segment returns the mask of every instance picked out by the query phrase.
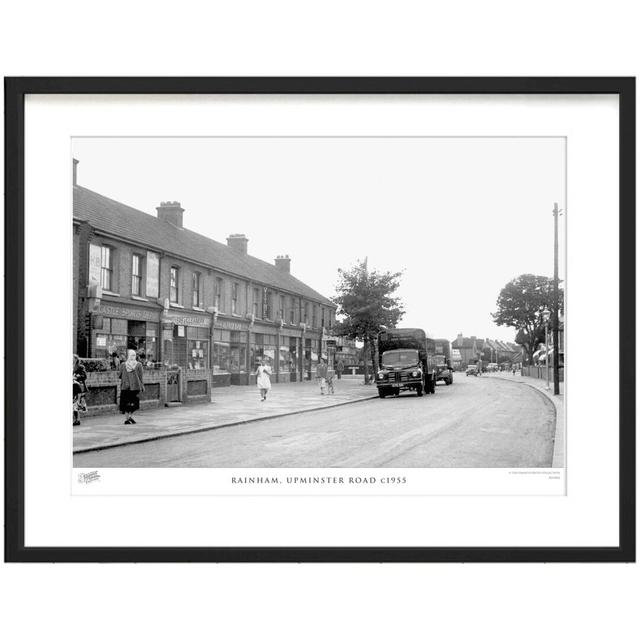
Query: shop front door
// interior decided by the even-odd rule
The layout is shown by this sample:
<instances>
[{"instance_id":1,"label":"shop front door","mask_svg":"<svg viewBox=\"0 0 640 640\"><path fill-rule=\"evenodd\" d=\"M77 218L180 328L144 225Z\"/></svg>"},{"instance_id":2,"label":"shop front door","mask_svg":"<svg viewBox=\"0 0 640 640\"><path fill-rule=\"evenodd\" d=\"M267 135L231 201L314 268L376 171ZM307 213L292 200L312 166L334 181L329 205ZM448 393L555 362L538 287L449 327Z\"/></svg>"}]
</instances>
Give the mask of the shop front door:
<instances>
[{"instance_id":1,"label":"shop front door","mask_svg":"<svg viewBox=\"0 0 640 640\"><path fill-rule=\"evenodd\" d=\"M167 402L180 402L180 387L181 381L180 370L169 370L167 373Z\"/></svg>"}]
</instances>

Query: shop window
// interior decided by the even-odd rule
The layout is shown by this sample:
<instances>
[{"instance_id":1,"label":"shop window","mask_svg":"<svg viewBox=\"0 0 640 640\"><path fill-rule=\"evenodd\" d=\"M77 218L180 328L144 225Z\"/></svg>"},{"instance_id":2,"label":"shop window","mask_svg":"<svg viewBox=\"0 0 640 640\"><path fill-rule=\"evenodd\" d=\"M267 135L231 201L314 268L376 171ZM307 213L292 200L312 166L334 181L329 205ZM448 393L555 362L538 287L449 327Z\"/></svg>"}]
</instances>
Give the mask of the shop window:
<instances>
[{"instance_id":1,"label":"shop window","mask_svg":"<svg viewBox=\"0 0 640 640\"><path fill-rule=\"evenodd\" d=\"M265 364L271 367L275 372L276 344L276 336L268 334L254 334L254 343L250 345L251 349L250 353L252 372L254 372L260 361L264 360Z\"/></svg>"},{"instance_id":2,"label":"shop window","mask_svg":"<svg viewBox=\"0 0 640 640\"><path fill-rule=\"evenodd\" d=\"M209 332L208 328L198 327L186 327L187 339L187 352L186 356L187 368L198 370L208 368L209 355L208 351L209 347Z\"/></svg>"},{"instance_id":3,"label":"shop window","mask_svg":"<svg viewBox=\"0 0 640 640\"><path fill-rule=\"evenodd\" d=\"M230 331L214 329L213 335L214 341L212 347L212 364L214 372L229 373L235 374L240 373L246 373L247 333L238 331Z\"/></svg>"},{"instance_id":4,"label":"shop window","mask_svg":"<svg viewBox=\"0 0 640 640\"><path fill-rule=\"evenodd\" d=\"M177 266L172 266L170 270L170 302L177 304L179 303L179 278L180 270Z\"/></svg>"},{"instance_id":5,"label":"shop window","mask_svg":"<svg viewBox=\"0 0 640 640\"><path fill-rule=\"evenodd\" d=\"M143 295L142 287L143 275L143 257L137 254L133 254L132 259L132 280L131 285L132 295L139 296Z\"/></svg>"},{"instance_id":6,"label":"shop window","mask_svg":"<svg viewBox=\"0 0 640 640\"><path fill-rule=\"evenodd\" d=\"M192 275L192 304L193 308L201 308L201 295L200 291L201 279L201 274L198 272L194 272Z\"/></svg>"},{"instance_id":7,"label":"shop window","mask_svg":"<svg viewBox=\"0 0 640 640\"><path fill-rule=\"evenodd\" d=\"M112 248L108 246L101 246L101 286L104 291L114 291L113 272L113 265L114 253Z\"/></svg>"}]
</instances>

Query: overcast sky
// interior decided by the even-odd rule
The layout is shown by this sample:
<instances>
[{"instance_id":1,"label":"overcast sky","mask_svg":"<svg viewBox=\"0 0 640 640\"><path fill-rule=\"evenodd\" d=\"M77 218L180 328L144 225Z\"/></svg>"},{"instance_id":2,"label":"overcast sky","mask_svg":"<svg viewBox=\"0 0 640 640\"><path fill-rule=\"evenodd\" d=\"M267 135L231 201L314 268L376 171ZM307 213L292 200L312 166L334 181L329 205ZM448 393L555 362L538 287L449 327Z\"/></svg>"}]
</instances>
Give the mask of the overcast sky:
<instances>
[{"instance_id":1,"label":"overcast sky","mask_svg":"<svg viewBox=\"0 0 640 640\"><path fill-rule=\"evenodd\" d=\"M407 310L400 326L422 327L435 337L454 339L458 333L513 341L515 330L495 325L490 316L501 288L511 279L523 273L553 276L553 203L565 208L565 140L561 138L74 138L71 151L78 160L78 184L155 216L159 201L176 200L183 204L185 227L224 243L230 233L245 233L249 239L249 253L270 263L277 254L290 254L292 274L328 297L334 294L338 268L347 268L367 256L370 269L403 271L399 293ZM564 273L564 215L561 219L560 278Z\"/></svg>"}]
</instances>

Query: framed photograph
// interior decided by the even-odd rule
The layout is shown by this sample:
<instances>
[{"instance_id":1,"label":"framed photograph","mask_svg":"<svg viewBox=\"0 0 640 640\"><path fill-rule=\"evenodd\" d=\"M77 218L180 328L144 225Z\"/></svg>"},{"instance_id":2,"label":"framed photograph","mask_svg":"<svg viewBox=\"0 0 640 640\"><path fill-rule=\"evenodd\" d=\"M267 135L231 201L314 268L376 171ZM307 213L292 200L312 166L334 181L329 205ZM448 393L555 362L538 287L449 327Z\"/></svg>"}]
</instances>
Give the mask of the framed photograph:
<instances>
[{"instance_id":1,"label":"framed photograph","mask_svg":"<svg viewBox=\"0 0 640 640\"><path fill-rule=\"evenodd\" d=\"M635 78L5 78L6 362L6 557L7 561L80 562L635 562Z\"/></svg>"}]
</instances>

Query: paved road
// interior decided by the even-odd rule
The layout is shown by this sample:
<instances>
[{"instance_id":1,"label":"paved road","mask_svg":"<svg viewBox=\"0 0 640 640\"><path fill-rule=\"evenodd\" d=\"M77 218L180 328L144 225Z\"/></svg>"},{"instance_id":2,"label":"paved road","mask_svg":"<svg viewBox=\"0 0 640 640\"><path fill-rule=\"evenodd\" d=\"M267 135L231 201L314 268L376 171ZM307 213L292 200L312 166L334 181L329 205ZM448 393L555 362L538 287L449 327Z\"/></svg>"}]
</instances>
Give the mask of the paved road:
<instances>
[{"instance_id":1,"label":"paved road","mask_svg":"<svg viewBox=\"0 0 640 640\"><path fill-rule=\"evenodd\" d=\"M75 455L74 466L91 467L346 467L468 467L551 467L556 416L552 404L542 394L528 386L486 376L479 378L457 375L452 386L438 385L435 395L418 396L406 393L397 398L375 399L351 405L149 442Z\"/></svg>"}]
</instances>

